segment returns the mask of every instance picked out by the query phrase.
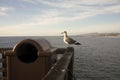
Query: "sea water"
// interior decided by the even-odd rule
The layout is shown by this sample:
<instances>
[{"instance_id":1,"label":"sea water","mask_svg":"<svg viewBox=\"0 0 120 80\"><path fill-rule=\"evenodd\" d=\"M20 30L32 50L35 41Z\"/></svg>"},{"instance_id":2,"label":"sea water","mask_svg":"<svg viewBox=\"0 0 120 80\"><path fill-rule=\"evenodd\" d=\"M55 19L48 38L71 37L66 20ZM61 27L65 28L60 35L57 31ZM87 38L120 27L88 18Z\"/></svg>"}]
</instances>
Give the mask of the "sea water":
<instances>
[{"instance_id":1,"label":"sea water","mask_svg":"<svg viewBox=\"0 0 120 80\"><path fill-rule=\"evenodd\" d=\"M44 36L42 37L0 37L0 47L12 47L18 42L24 39L28 38L35 39L44 38L48 40L51 44L52 46L60 48L65 48L69 46L74 47L75 51L74 60L74 75L76 79L77 80L120 80L120 37L85 37L75 36L71 37L73 38L81 43L83 45L77 46L71 45L67 45L62 41L63 37L53 36Z\"/></svg>"}]
</instances>

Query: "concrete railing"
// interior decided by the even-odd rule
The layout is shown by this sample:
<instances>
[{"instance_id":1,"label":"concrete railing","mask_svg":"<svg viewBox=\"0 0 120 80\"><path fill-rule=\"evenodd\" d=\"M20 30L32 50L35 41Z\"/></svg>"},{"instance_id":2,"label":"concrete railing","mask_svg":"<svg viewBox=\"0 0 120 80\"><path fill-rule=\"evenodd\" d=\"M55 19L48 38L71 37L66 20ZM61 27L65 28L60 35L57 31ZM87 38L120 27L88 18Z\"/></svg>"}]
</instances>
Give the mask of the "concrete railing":
<instances>
[{"instance_id":1,"label":"concrete railing","mask_svg":"<svg viewBox=\"0 0 120 80\"><path fill-rule=\"evenodd\" d=\"M45 39L33 40L29 39L25 39L17 43L12 49L6 48L2 49L1 47L0 51L2 57L3 56L0 60L1 64L0 72L1 72L0 80L73 80L73 71L74 53L74 49L72 47L64 48L58 48L52 47L50 43L46 40ZM59 60L57 57L58 57L58 54L62 54L62 56Z\"/></svg>"}]
</instances>

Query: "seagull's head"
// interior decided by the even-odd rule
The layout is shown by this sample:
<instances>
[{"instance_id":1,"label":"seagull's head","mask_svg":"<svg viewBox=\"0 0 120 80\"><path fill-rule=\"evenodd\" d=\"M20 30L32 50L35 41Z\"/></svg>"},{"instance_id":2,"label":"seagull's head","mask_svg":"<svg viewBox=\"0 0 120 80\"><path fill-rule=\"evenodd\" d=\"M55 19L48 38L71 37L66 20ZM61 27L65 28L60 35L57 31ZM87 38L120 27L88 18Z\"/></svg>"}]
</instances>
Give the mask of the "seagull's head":
<instances>
[{"instance_id":1,"label":"seagull's head","mask_svg":"<svg viewBox=\"0 0 120 80\"><path fill-rule=\"evenodd\" d=\"M63 31L65 32L61 32L61 34L67 34L67 31Z\"/></svg>"}]
</instances>

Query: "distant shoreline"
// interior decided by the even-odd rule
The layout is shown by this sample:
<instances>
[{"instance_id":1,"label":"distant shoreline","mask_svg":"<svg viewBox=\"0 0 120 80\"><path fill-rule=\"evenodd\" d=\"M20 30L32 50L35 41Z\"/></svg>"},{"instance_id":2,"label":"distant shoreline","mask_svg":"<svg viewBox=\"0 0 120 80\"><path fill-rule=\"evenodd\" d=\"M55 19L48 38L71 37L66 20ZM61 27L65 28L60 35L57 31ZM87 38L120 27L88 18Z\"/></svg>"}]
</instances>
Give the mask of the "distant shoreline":
<instances>
[{"instance_id":1,"label":"distant shoreline","mask_svg":"<svg viewBox=\"0 0 120 80\"><path fill-rule=\"evenodd\" d=\"M90 33L88 34L83 34L80 36L86 36L99 37L120 37L120 33Z\"/></svg>"}]
</instances>

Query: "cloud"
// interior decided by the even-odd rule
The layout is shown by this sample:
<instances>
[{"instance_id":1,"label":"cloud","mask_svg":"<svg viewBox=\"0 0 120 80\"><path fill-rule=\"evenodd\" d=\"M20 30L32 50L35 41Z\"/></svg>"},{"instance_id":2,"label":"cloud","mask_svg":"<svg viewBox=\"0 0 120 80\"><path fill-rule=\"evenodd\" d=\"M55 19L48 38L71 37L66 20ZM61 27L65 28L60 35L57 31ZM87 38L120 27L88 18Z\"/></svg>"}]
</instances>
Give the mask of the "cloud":
<instances>
[{"instance_id":1,"label":"cloud","mask_svg":"<svg viewBox=\"0 0 120 80\"><path fill-rule=\"evenodd\" d=\"M51 7L56 9L71 10L73 11L74 9L77 10L91 10L95 9L102 8L110 7L116 5L120 5L120 1L118 0L22 0L30 3L38 4L42 4L46 6L51 8Z\"/></svg>"},{"instance_id":2,"label":"cloud","mask_svg":"<svg viewBox=\"0 0 120 80\"><path fill-rule=\"evenodd\" d=\"M33 33L29 30L32 30L34 25L34 27L40 26L39 27L43 26L41 27L49 26L49 27L61 24L75 22L73 21L81 20L93 17L94 16L106 14L113 14L120 13L120 1L118 0L20 0L31 4L38 5L35 7L40 7L38 6L42 4L43 7L43 4L45 8L41 8L41 5L40 8L40 13L37 13L35 14L31 17L28 18L31 19L26 22L20 23L16 25L6 26L1 27L0 32L4 33L4 35L7 29L8 31L8 33L15 34L22 34ZM0 16L6 16L8 15L8 11L12 10L12 8L6 7L0 7ZM35 34L40 31L36 30L32 32ZM24 31L26 32L21 33L18 31ZM83 29L83 31L88 31L85 29ZM25 15L29 15L29 14L23 14ZM104 30L107 30L108 26L107 28ZM11 30L13 31L9 31L9 29ZM95 26L94 30L96 28ZM89 30L88 27L87 29ZM18 10L19 12L19 9ZM101 30L102 32L102 29ZM28 31L25 31L26 30Z\"/></svg>"},{"instance_id":3,"label":"cloud","mask_svg":"<svg viewBox=\"0 0 120 80\"><path fill-rule=\"evenodd\" d=\"M38 4L42 4L48 8L44 9L41 8L41 10L40 14L33 15L35 16L31 18L31 21L24 23L20 23L20 25L25 26L32 26L36 25L45 26L50 26L51 24L51 26L56 24L60 24L64 22L68 23L72 21L80 20L89 18L93 16L96 16L102 14L107 14L120 13L120 3L117 2L120 2L119 0L56 0L58 1L54 0L20 0L22 1L33 4L38 5ZM0 16L5 16L9 14L7 12L12 8L4 7L0 7Z\"/></svg>"},{"instance_id":4,"label":"cloud","mask_svg":"<svg viewBox=\"0 0 120 80\"><path fill-rule=\"evenodd\" d=\"M115 5L105 8L104 11L105 11L109 13L109 12L114 13L120 13L120 4L116 5Z\"/></svg>"},{"instance_id":5,"label":"cloud","mask_svg":"<svg viewBox=\"0 0 120 80\"><path fill-rule=\"evenodd\" d=\"M59 1L54 0L50 1L52 0L23 0L23 1L35 4L43 4L43 5L48 7L48 9L45 9L45 13L44 10L42 10L44 14L40 14L43 16L46 16L47 13L47 17L45 17L44 21L46 18L48 22L48 18L50 20L53 19L53 21L56 20L60 19L59 22L61 20L64 22L64 21L79 20L89 18L93 16L99 15L102 14L107 14L120 13L120 1L118 0L57 0ZM50 18L49 16L51 16L51 19ZM55 10L55 14L54 12ZM57 16L56 14L57 12ZM53 16L54 15L56 16Z\"/></svg>"},{"instance_id":6,"label":"cloud","mask_svg":"<svg viewBox=\"0 0 120 80\"><path fill-rule=\"evenodd\" d=\"M84 6L87 5L85 6L90 5L101 5L112 4L119 3L120 1L118 0L21 0L29 3L38 4L42 4L54 7L63 8L74 8L82 5Z\"/></svg>"},{"instance_id":7,"label":"cloud","mask_svg":"<svg viewBox=\"0 0 120 80\"><path fill-rule=\"evenodd\" d=\"M43 3L50 6L52 5L53 6L57 7L56 6L63 8L64 9L52 8L54 9L50 8L49 8L46 10L40 10L43 11L39 14L34 15L34 17L29 18L31 19L30 21L18 24L18 26L24 27L29 26L52 26L58 24L65 23L69 23L73 21L86 19L91 17L94 16L100 15L103 14L107 14L120 13L120 5L117 3L113 1L107 3L108 0L105 1L105 2L102 0L98 0L94 2L94 3L98 4L98 1L100 5L101 4L101 5L96 6L84 5L87 4L93 4L91 3L90 2L90 0L89 0L86 2L83 0L81 0L82 2L82 3L74 1L71 0L71 2L67 4L71 5L71 7L69 10L68 6L66 10L66 7L64 7L68 5L62 4L65 2L66 3L69 1L64 1L56 5L57 4L54 4L58 2L52 2L41 0L38 2L42 2ZM1 9L2 11L6 11L10 9L8 8L3 9L5 8ZM50 5L47 3L44 2L46 2L53 3ZM102 2L104 4L106 5L104 5L102 5ZM38 1L37 2L39 1L37 0L34 1ZM107 5L107 4L109 4L111 5ZM24 0L26 1L28 0ZM33 2L34 0L32 0ZM78 1L80 1L78 0L76 0ZM93 2L92 0L91 1Z\"/></svg>"},{"instance_id":8,"label":"cloud","mask_svg":"<svg viewBox=\"0 0 120 80\"><path fill-rule=\"evenodd\" d=\"M8 11L12 10L14 8L8 7L6 7L0 6L0 16L7 16L8 15Z\"/></svg>"},{"instance_id":9,"label":"cloud","mask_svg":"<svg viewBox=\"0 0 120 80\"><path fill-rule=\"evenodd\" d=\"M4 7L0 7L0 16L7 16L6 10L7 12L8 8Z\"/></svg>"}]
</instances>

